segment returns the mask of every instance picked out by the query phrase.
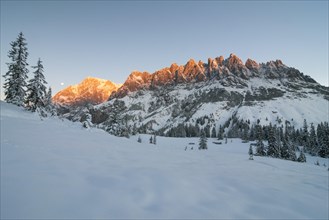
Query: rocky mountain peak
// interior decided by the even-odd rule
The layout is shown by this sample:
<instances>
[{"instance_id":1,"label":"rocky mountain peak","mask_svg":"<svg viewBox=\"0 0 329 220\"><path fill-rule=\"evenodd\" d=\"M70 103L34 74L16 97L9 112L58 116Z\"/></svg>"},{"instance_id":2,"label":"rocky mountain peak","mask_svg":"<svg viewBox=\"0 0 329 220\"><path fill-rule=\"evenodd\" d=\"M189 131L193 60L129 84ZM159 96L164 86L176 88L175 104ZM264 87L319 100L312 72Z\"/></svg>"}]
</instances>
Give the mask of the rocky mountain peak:
<instances>
[{"instance_id":1,"label":"rocky mountain peak","mask_svg":"<svg viewBox=\"0 0 329 220\"><path fill-rule=\"evenodd\" d=\"M226 60L223 56L221 56L214 58L209 58L207 64L201 61L197 62L193 59L191 59L184 65L179 66L178 64L174 63L170 66L159 70L152 74L145 72L140 72L136 71L132 72L122 87L115 93L110 98L117 98L125 96L130 92L136 91L140 89L153 89L157 87L174 85L188 83L194 83L211 80L218 80L221 85L228 86L240 86L244 87L246 84L245 80L248 80L252 77L264 76L265 78L276 79L286 78L289 80L302 80L310 82L313 80L309 77L304 77L297 69L285 66L281 60L270 61L265 64L264 63L260 64L249 58L244 64L238 56L232 53Z\"/></svg>"},{"instance_id":2,"label":"rocky mountain peak","mask_svg":"<svg viewBox=\"0 0 329 220\"><path fill-rule=\"evenodd\" d=\"M256 61L253 60L248 58L245 64L246 67L251 70L255 70L254 71L259 69L260 66L259 65Z\"/></svg>"},{"instance_id":3,"label":"rocky mountain peak","mask_svg":"<svg viewBox=\"0 0 329 220\"><path fill-rule=\"evenodd\" d=\"M64 89L59 92L52 98L53 102L60 105L75 106L79 106L84 105L89 103L94 104L99 104L107 100L109 96L121 86L120 84L116 84L108 80L101 79L92 77L86 77L80 84L70 86Z\"/></svg>"}]
</instances>

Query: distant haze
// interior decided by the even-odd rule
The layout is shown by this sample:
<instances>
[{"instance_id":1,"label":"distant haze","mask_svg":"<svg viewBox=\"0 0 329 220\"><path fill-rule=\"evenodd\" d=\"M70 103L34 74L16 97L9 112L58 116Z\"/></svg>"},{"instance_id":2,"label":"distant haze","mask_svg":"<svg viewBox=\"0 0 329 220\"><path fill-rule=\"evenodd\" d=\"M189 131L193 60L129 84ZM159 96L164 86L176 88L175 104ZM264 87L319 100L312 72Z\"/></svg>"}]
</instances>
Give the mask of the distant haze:
<instances>
[{"instance_id":1,"label":"distant haze","mask_svg":"<svg viewBox=\"0 0 329 220\"><path fill-rule=\"evenodd\" d=\"M35 66L39 57L43 60L46 78L49 84L53 89L53 95L60 90L69 85L76 84L86 77L91 76L110 80L116 83L123 83L130 73L134 70L153 72L175 62L180 65L185 64L190 58L206 62L208 57L214 57L222 55L227 58L230 53L235 53L245 62L248 57L261 63L272 60L281 59L284 64L293 67L310 76L323 85L328 85L328 1L286 1L273 2L248 1L244 2L238 1L229 2L225 1L180 1L176 2L168 1L153 2L149 1L66 1L1 1L1 75L8 71L6 63L10 61L6 54L10 48L10 42L16 39L18 34L21 30L27 39L29 54L28 61L30 66ZM3 88L4 78L1 77L1 99L3 99ZM32 71L29 67L31 76Z\"/></svg>"}]
</instances>

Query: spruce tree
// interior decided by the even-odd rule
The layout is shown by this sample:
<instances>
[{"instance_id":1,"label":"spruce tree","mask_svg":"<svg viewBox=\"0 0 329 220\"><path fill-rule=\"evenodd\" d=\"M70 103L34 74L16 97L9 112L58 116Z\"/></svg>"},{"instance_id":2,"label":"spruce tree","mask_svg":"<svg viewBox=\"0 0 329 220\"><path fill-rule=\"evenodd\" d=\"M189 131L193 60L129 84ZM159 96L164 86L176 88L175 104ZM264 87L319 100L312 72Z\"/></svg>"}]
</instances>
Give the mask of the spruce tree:
<instances>
[{"instance_id":1,"label":"spruce tree","mask_svg":"<svg viewBox=\"0 0 329 220\"><path fill-rule=\"evenodd\" d=\"M266 154L266 153L263 141L262 139L263 139L262 133L262 129L260 125L256 125L255 130L256 128L256 138L257 140L256 147L257 145L256 150L256 155L261 156L265 156Z\"/></svg>"},{"instance_id":2,"label":"spruce tree","mask_svg":"<svg viewBox=\"0 0 329 220\"><path fill-rule=\"evenodd\" d=\"M253 155L253 149L251 145L250 145L248 153L249 155Z\"/></svg>"},{"instance_id":3,"label":"spruce tree","mask_svg":"<svg viewBox=\"0 0 329 220\"><path fill-rule=\"evenodd\" d=\"M212 129L211 136L212 138L216 138L216 132L215 125Z\"/></svg>"},{"instance_id":4,"label":"spruce tree","mask_svg":"<svg viewBox=\"0 0 329 220\"><path fill-rule=\"evenodd\" d=\"M27 68L28 64L27 61L28 53L26 40L22 32L20 32L16 40L16 41L11 42L11 49L8 53L8 57L10 58L11 62L7 63L9 70L3 76L5 79L4 87L5 101L9 103L12 103L19 106L23 106L26 93L25 88L26 90L26 84L28 70Z\"/></svg>"},{"instance_id":5,"label":"spruce tree","mask_svg":"<svg viewBox=\"0 0 329 220\"><path fill-rule=\"evenodd\" d=\"M271 123L270 124L268 130L268 146L267 155L271 157L278 158L280 157L280 151L277 138L276 131L276 127L273 127Z\"/></svg>"},{"instance_id":6,"label":"spruce tree","mask_svg":"<svg viewBox=\"0 0 329 220\"><path fill-rule=\"evenodd\" d=\"M308 149L310 154L313 156L317 155L318 151L318 146L316 138L315 128L312 122L310 128L309 139L307 145L308 145L307 148Z\"/></svg>"},{"instance_id":7,"label":"spruce tree","mask_svg":"<svg viewBox=\"0 0 329 220\"><path fill-rule=\"evenodd\" d=\"M319 150L318 155L321 157L325 158L329 158L329 127L328 122L324 122L326 123L321 123L318 127L317 131L319 143Z\"/></svg>"},{"instance_id":8,"label":"spruce tree","mask_svg":"<svg viewBox=\"0 0 329 220\"><path fill-rule=\"evenodd\" d=\"M253 150L251 145L250 145L248 153L249 155L249 160L253 160Z\"/></svg>"},{"instance_id":9,"label":"spruce tree","mask_svg":"<svg viewBox=\"0 0 329 220\"><path fill-rule=\"evenodd\" d=\"M154 135L153 140L153 144L156 145L156 135Z\"/></svg>"},{"instance_id":10,"label":"spruce tree","mask_svg":"<svg viewBox=\"0 0 329 220\"><path fill-rule=\"evenodd\" d=\"M308 127L306 119L304 119L302 134L301 137L302 135L301 139L302 137L301 142L303 143L301 143L303 146L305 150L309 150L310 149L306 149L308 145L309 138Z\"/></svg>"},{"instance_id":11,"label":"spruce tree","mask_svg":"<svg viewBox=\"0 0 329 220\"><path fill-rule=\"evenodd\" d=\"M37 65L38 66L36 66L31 67L35 69L34 74L34 78L30 79L28 84L27 87L27 96L25 101L26 107L29 111L30 110L34 112L37 108L44 108L47 94L45 84L48 84L47 83L43 74L43 67L42 62L39 58Z\"/></svg>"},{"instance_id":12,"label":"spruce tree","mask_svg":"<svg viewBox=\"0 0 329 220\"><path fill-rule=\"evenodd\" d=\"M199 150L203 149L202 150L208 149L207 148L207 138L204 131L202 131L201 134L199 141Z\"/></svg>"},{"instance_id":13,"label":"spruce tree","mask_svg":"<svg viewBox=\"0 0 329 220\"><path fill-rule=\"evenodd\" d=\"M52 91L51 87L49 87L45 97L44 103L46 112L50 113L51 116L56 115L56 109L52 101Z\"/></svg>"},{"instance_id":14,"label":"spruce tree","mask_svg":"<svg viewBox=\"0 0 329 220\"><path fill-rule=\"evenodd\" d=\"M220 125L217 138L219 139L217 140L223 140L223 136L224 130L221 125Z\"/></svg>"}]
</instances>

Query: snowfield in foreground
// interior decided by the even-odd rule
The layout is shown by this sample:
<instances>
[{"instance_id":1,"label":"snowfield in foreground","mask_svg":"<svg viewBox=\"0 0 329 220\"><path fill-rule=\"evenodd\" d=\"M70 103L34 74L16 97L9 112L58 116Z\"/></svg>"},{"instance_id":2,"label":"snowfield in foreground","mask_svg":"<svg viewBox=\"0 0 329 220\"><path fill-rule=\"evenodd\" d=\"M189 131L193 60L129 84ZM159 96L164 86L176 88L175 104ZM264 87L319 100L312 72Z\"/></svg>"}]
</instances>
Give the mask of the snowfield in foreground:
<instances>
[{"instance_id":1,"label":"snowfield in foreground","mask_svg":"<svg viewBox=\"0 0 329 220\"><path fill-rule=\"evenodd\" d=\"M142 143L137 143L137 137L125 138L114 137L101 130L92 129L88 130L82 128L81 124L64 121L53 118L41 120L36 114L31 114L11 105L1 102L1 219L14 218L44 219L49 218L75 218L79 219L90 218L231 218L254 219L258 218L301 219L328 219L328 159L307 156L308 162L303 164L295 162L269 158L255 157L254 161L247 160L249 144L242 144L240 139L229 140L227 144L217 145L212 143L215 139L208 139L208 150L204 151L197 150L198 138L171 138L157 137L157 145L149 144L149 135L142 135ZM313 165L317 159L322 166ZM188 146L188 151L184 150ZM189 149L193 146L194 150Z\"/></svg>"}]
</instances>

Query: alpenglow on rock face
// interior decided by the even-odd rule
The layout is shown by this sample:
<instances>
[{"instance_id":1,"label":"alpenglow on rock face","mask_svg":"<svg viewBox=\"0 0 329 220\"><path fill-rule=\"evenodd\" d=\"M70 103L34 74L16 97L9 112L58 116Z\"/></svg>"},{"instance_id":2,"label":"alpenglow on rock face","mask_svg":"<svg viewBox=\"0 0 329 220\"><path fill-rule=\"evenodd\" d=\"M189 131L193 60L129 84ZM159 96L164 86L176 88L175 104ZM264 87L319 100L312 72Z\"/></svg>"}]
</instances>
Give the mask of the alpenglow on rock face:
<instances>
[{"instance_id":1,"label":"alpenglow on rock face","mask_svg":"<svg viewBox=\"0 0 329 220\"><path fill-rule=\"evenodd\" d=\"M73 106L82 106L88 104L98 104L102 103L108 99L112 93L118 89L120 85L110 82L112 81L96 78L88 77L80 83L76 85L70 86L62 90L56 94L53 98L53 102L60 105Z\"/></svg>"},{"instance_id":2,"label":"alpenglow on rock face","mask_svg":"<svg viewBox=\"0 0 329 220\"><path fill-rule=\"evenodd\" d=\"M151 74L147 72L141 72L135 71L131 73L121 88L116 92L111 95L111 98L121 98L125 96L130 92L134 92L143 89L153 89L164 86L170 86L187 83L195 83L209 81L216 81L225 86L242 87L246 86L245 80L258 77L268 79L280 79L284 78L293 81L300 80L315 83L315 81L308 76L305 76L296 69L284 65L281 60L272 61L260 64L253 60L248 59L244 65L241 59L234 54L230 54L229 58L225 59L221 56L214 59L209 58L207 63L203 63L202 61L197 62L191 58L185 65L180 66L175 63L170 66L157 71L155 73Z\"/></svg>"},{"instance_id":3,"label":"alpenglow on rock face","mask_svg":"<svg viewBox=\"0 0 329 220\"><path fill-rule=\"evenodd\" d=\"M258 125L266 125L271 124L280 127L286 122L298 129L302 127L304 118L315 125L327 119L328 113L329 88L321 85L310 77L291 67L286 66L279 60L260 63L249 59L244 63L236 55L232 54L226 59L222 56L209 60L205 63L191 59L184 65L173 64L169 67L164 68L153 73L133 71L123 85L117 91L112 93L108 101L100 105L83 107L75 109L66 109L62 110L64 117L74 121L87 122L96 127L101 128L112 134L120 136L129 136L129 134L146 133L169 136L186 137L192 137L199 136L202 131L206 131L206 136L216 136L222 127L230 137L239 137L243 126L250 127Z\"/></svg>"}]
</instances>

